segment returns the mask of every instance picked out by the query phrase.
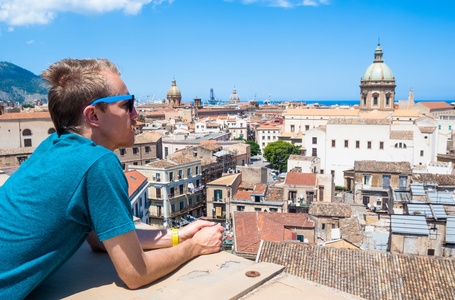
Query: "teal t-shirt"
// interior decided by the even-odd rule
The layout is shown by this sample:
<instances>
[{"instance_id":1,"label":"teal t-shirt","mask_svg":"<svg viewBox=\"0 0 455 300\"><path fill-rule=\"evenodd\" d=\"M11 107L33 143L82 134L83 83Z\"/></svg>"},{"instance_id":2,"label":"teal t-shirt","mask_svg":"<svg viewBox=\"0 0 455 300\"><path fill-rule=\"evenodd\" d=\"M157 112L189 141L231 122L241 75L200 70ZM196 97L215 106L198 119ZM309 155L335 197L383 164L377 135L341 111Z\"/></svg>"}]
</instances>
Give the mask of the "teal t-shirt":
<instances>
[{"instance_id":1,"label":"teal t-shirt","mask_svg":"<svg viewBox=\"0 0 455 300\"><path fill-rule=\"evenodd\" d=\"M117 156L111 151L94 143L90 140L69 132L60 136L54 133L41 143L30 157L6 182L0 189L0 299L21 299L28 295L35 287L54 272L75 253L85 240L93 229L102 241L135 229L128 194L128 184Z\"/></svg>"}]
</instances>

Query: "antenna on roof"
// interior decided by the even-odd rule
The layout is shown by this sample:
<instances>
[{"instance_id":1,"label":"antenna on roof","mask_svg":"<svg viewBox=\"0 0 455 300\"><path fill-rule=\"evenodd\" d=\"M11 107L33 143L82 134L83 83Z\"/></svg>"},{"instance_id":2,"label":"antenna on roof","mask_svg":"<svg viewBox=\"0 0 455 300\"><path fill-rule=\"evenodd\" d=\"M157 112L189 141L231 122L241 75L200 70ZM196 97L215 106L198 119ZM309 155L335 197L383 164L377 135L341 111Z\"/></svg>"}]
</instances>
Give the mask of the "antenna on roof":
<instances>
[{"instance_id":1,"label":"antenna on roof","mask_svg":"<svg viewBox=\"0 0 455 300\"><path fill-rule=\"evenodd\" d=\"M378 37L378 46L380 46L380 37Z\"/></svg>"}]
</instances>

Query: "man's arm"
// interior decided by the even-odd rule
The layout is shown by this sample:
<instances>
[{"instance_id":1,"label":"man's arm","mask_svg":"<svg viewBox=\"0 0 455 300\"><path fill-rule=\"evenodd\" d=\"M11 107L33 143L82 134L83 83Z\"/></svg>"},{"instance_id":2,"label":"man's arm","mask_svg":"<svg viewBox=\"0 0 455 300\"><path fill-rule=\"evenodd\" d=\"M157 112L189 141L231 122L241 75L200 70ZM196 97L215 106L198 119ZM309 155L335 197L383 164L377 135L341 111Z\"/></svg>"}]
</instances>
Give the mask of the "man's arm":
<instances>
[{"instance_id":1,"label":"man's arm","mask_svg":"<svg viewBox=\"0 0 455 300\"><path fill-rule=\"evenodd\" d=\"M102 241L120 277L130 289L135 289L150 283L168 274L187 261L199 255L213 253L219 251L222 243L221 241L223 229L220 225L215 226L204 227L195 233L193 237L186 240L174 247L145 252L143 251L136 232L133 231Z\"/></svg>"},{"instance_id":2,"label":"man's arm","mask_svg":"<svg viewBox=\"0 0 455 300\"><path fill-rule=\"evenodd\" d=\"M143 250L147 250L168 247L172 246L172 234L171 230L147 229L136 229L136 233ZM179 243L181 243L188 239L193 237L196 232L205 227L210 227L215 225L215 223L207 221L202 220L198 220L178 230L179 239ZM93 230L87 239L87 241L93 251L106 251L106 250L102 242L100 242L98 236Z\"/></svg>"}]
</instances>

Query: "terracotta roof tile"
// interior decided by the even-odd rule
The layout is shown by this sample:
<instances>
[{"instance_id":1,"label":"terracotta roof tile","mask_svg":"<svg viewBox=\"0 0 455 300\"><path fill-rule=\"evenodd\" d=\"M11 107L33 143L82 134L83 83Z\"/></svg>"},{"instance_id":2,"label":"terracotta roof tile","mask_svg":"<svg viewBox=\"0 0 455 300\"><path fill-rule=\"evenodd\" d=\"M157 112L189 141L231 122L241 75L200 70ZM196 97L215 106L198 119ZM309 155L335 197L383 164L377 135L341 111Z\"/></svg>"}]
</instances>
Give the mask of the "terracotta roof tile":
<instances>
[{"instance_id":1,"label":"terracotta roof tile","mask_svg":"<svg viewBox=\"0 0 455 300\"><path fill-rule=\"evenodd\" d=\"M423 105L431 109L443 109L441 108L448 109L453 109L453 106L445 102L441 102L443 101L439 102L419 102Z\"/></svg>"},{"instance_id":2,"label":"terracotta roof tile","mask_svg":"<svg viewBox=\"0 0 455 300\"><path fill-rule=\"evenodd\" d=\"M258 262L268 262L282 265L286 267L285 272L299 277L367 299L455 299L455 258L434 257L399 254L375 251L365 251L316 246L299 243L289 243L264 241L258 256Z\"/></svg>"},{"instance_id":3,"label":"terracotta roof tile","mask_svg":"<svg viewBox=\"0 0 455 300\"><path fill-rule=\"evenodd\" d=\"M397 173L411 173L412 171L411 166L409 162L395 162L373 161L366 160L364 161L354 161L354 170L357 172L376 172Z\"/></svg>"},{"instance_id":4,"label":"terracotta roof tile","mask_svg":"<svg viewBox=\"0 0 455 300\"><path fill-rule=\"evenodd\" d=\"M9 113L1 115L0 116L0 120L10 120L29 119L50 119L50 113L48 112L35 112L31 113Z\"/></svg>"},{"instance_id":5,"label":"terracotta roof tile","mask_svg":"<svg viewBox=\"0 0 455 300\"><path fill-rule=\"evenodd\" d=\"M135 170L131 171L124 172L128 182L128 192L130 198L146 180L147 182L147 178L139 172Z\"/></svg>"},{"instance_id":6,"label":"terracotta roof tile","mask_svg":"<svg viewBox=\"0 0 455 300\"><path fill-rule=\"evenodd\" d=\"M235 195L233 199L236 200L240 200L251 201L251 193L253 192L249 191L239 190Z\"/></svg>"},{"instance_id":7,"label":"terracotta roof tile","mask_svg":"<svg viewBox=\"0 0 455 300\"><path fill-rule=\"evenodd\" d=\"M350 205L345 204L333 203L317 202L313 202L310 207L309 214L315 216L320 216L341 217L345 217L343 218L351 217L352 209Z\"/></svg>"},{"instance_id":8,"label":"terracotta roof tile","mask_svg":"<svg viewBox=\"0 0 455 300\"><path fill-rule=\"evenodd\" d=\"M252 194L255 195L260 195L264 196L267 189L267 184L256 184L254 187Z\"/></svg>"},{"instance_id":9,"label":"terracotta roof tile","mask_svg":"<svg viewBox=\"0 0 455 300\"><path fill-rule=\"evenodd\" d=\"M315 222L309 219L307 214L280 213L258 212L234 212L234 221L235 237L236 251L240 253L256 254L258 252L261 239L262 240L277 241L295 240L296 234L285 227L314 228Z\"/></svg>"},{"instance_id":10,"label":"terracotta roof tile","mask_svg":"<svg viewBox=\"0 0 455 300\"><path fill-rule=\"evenodd\" d=\"M316 174L310 173L292 173L288 172L286 176L285 183L285 184L292 185L313 186L317 185L316 184Z\"/></svg>"}]
</instances>

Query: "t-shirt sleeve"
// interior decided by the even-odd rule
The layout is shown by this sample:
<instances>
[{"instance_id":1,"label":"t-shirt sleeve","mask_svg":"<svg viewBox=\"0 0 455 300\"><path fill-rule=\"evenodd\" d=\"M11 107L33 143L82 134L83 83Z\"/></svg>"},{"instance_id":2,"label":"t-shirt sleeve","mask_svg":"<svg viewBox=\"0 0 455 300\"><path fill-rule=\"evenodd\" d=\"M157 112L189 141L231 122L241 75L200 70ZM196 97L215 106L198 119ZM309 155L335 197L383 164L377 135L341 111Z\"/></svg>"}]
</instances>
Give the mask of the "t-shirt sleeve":
<instances>
[{"instance_id":1,"label":"t-shirt sleeve","mask_svg":"<svg viewBox=\"0 0 455 300\"><path fill-rule=\"evenodd\" d=\"M90 227L96 232L100 240L100 242L136 229L132 217L131 205L129 200L128 191L128 183L117 157L114 153L108 153L99 158L91 167L87 172L84 181L85 191L81 191L86 194L86 203L84 203L85 216L85 220Z\"/></svg>"}]
</instances>

